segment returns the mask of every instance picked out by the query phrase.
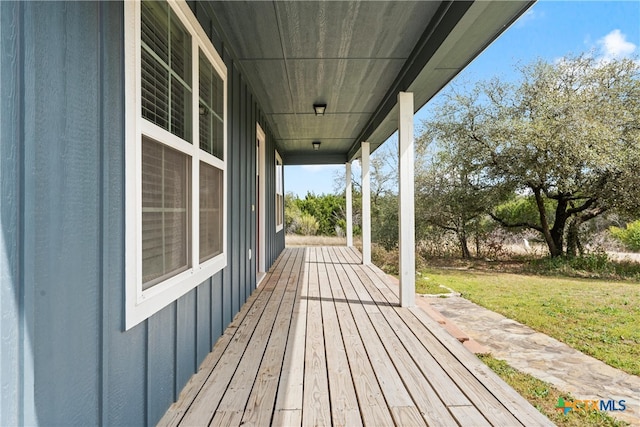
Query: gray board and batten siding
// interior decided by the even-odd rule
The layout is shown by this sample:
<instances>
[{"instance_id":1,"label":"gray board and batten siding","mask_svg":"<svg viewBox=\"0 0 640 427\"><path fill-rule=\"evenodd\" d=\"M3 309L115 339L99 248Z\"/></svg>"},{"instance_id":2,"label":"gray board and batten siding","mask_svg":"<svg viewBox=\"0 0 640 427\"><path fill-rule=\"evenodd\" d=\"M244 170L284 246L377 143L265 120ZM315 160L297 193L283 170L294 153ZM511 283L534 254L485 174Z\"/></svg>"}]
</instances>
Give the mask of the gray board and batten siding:
<instances>
[{"instance_id":1,"label":"gray board and batten siding","mask_svg":"<svg viewBox=\"0 0 640 427\"><path fill-rule=\"evenodd\" d=\"M124 11L122 2L0 2L0 309L0 425L153 425L159 420L256 286L256 257L248 258L249 248L255 255L256 221L252 205L256 205L256 122L267 133L266 194L275 195L275 143L253 94L217 33L207 10L198 5L190 5L228 67L228 249L227 267L147 320L126 332L124 326L125 265L124 80ZM270 266L284 247L284 233L275 233L275 197L266 197L266 265Z\"/></svg>"}]
</instances>

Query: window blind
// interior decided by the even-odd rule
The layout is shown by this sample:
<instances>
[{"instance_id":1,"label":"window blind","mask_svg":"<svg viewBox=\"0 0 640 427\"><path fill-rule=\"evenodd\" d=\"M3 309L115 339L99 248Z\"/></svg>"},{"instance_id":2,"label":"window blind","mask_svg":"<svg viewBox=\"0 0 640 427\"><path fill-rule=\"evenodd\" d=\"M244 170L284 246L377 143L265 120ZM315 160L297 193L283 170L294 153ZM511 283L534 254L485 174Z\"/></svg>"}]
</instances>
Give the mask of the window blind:
<instances>
[{"instance_id":1,"label":"window blind","mask_svg":"<svg viewBox=\"0 0 640 427\"><path fill-rule=\"evenodd\" d=\"M200 117L199 121L200 125L200 148L224 161L224 148L223 103L224 96L222 80L215 70L206 56L200 49L199 52L199 87Z\"/></svg>"},{"instance_id":2,"label":"window blind","mask_svg":"<svg viewBox=\"0 0 640 427\"><path fill-rule=\"evenodd\" d=\"M204 162L200 162L199 177L200 185L199 242L200 263L222 253L223 251L223 191L223 171Z\"/></svg>"},{"instance_id":3,"label":"window blind","mask_svg":"<svg viewBox=\"0 0 640 427\"><path fill-rule=\"evenodd\" d=\"M151 139L143 136L142 145L142 257L143 289L146 289L170 276L190 268L190 194L191 190L190 175L190 161L188 156Z\"/></svg>"},{"instance_id":4,"label":"window blind","mask_svg":"<svg viewBox=\"0 0 640 427\"><path fill-rule=\"evenodd\" d=\"M141 11L142 49L141 57L142 73L142 116L148 120L188 142L192 142L191 67L191 37L169 6L164 2L142 2Z\"/></svg>"}]
</instances>

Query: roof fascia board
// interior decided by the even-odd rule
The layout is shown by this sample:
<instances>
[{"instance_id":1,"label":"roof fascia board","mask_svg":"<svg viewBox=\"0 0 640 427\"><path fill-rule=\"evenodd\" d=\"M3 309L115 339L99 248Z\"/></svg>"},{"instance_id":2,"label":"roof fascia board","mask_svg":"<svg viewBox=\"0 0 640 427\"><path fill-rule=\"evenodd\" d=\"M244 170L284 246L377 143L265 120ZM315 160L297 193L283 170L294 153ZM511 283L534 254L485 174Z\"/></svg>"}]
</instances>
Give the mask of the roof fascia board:
<instances>
[{"instance_id":1,"label":"roof fascia board","mask_svg":"<svg viewBox=\"0 0 640 427\"><path fill-rule=\"evenodd\" d=\"M388 91L374 113L350 148L347 155L348 160L353 160L359 151L361 142L366 140L384 120L391 111L397 102L396 97L398 92L406 90L445 40L471 6L473 1L450 1L442 2L433 18L425 30Z\"/></svg>"},{"instance_id":2,"label":"roof fascia board","mask_svg":"<svg viewBox=\"0 0 640 427\"><path fill-rule=\"evenodd\" d=\"M464 69L480 54L498 38L503 32L514 24L537 0L530 0L523 3L521 10L508 22L503 26L501 31L496 32L476 53L469 58L467 62L462 65L456 72L452 74L448 81L450 81L454 78ZM384 121L392 111L396 104L392 104L385 116L376 120L376 126L369 126L369 122L362 134L366 134L368 140L371 136ZM358 158L360 154L360 139L353 142L352 148L349 151L347 156L350 162L353 158ZM372 152L391 136L398 129L392 129L389 134L382 138L382 142L376 144L372 144ZM441 88L421 105L416 105L417 109L422 108L425 104L442 90L446 85ZM372 123L377 116L373 116ZM380 139L376 136L376 140Z\"/></svg>"}]
</instances>

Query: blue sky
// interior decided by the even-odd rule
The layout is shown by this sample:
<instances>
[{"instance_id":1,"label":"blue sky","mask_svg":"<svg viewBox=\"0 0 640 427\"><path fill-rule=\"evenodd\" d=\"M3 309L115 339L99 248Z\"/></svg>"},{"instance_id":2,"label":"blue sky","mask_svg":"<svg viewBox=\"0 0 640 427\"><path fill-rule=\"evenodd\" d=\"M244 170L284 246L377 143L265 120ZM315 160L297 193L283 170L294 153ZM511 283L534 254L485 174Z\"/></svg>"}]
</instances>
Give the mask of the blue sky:
<instances>
[{"instance_id":1,"label":"blue sky","mask_svg":"<svg viewBox=\"0 0 640 427\"><path fill-rule=\"evenodd\" d=\"M479 80L487 79L497 75L507 79L515 76L514 66L518 64L526 64L538 58L553 61L573 53L592 52L595 57L608 58L638 56L640 52L640 0L622 1L550 1L540 0L510 28L453 80L458 84L465 82L472 84ZM319 194L334 192L334 174L344 172L344 165L328 165L326 166L285 166L285 191L297 193L301 198L309 191ZM419 129L422 119L428 117L430 108L437 100L437 96L417 113L415 119L416 132Z\"/></svg>"}]
</instances>

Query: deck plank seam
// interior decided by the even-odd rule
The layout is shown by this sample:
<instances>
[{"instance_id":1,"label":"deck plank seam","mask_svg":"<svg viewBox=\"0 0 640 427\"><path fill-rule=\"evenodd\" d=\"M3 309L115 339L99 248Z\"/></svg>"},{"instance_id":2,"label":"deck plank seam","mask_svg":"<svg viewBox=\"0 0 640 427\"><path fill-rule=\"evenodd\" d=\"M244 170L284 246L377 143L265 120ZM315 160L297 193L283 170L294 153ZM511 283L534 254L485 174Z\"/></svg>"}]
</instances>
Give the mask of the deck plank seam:
<instances>
[{"instance_id":1,"label":"deck plank seam","mask_svg":"<svg viewBox=\"0 0 640 427\"><path fill-rule=\"evenodd\" d=\"M282 298L275 313L273 323L270 328L269 335L265 341L265 347L259 362L251 389L250 389L242 411L241 424L244 422L247 412L247 408L254 390L259 375L272 341L273 334L280 317L286 315L289 320L289 324L287 327L287 331L290 329L293 310L295 306L295 297L291 304L290 309L283 308L288 290L294 286L297 288L300 277L299 271L303 260L303 250L295 249L292 256L293 260L292 265L288 272L287 281L282 292ZM274 393L273 403L271 404L272 412L275 405L276 393ZM285 341L283 353L286 349L286 344L288 340L288 333ZM278 371L281 378L282 362ZM284 280L281 275L279 281ZM281 284L277 284L276 287L281 286Z\"/></svg>"},{"instance_id":2,"label":"deck plank seam","mask_svg":"<svg viewBox=\"0 0 640 427\"><path fill-rule=\"evenodd\" d=\"M280 388L280 383L282 379L287 350L289 346L289 341L291 337L291 329L294 317L294 313L299 302L299 298L301 291L301 286L304 282L304 265L306 253L306 249L299 247L297 257L300 257L300 262L296 259L296 265L299 265L296 283L296 290L293 303L291 309L291 314L289 324L287 330L282 360L280 364L278 380L275 388L275 392L273 398L273 403L271 408L270 425L272 425L274 416L276 409L276 405L278 397L278 393Z\"/></svg>"},{"instance_id":3,"label":"deck plank seam","mask_svg":"<svg viewBox=\"0 0 640 427\"><path fill-rule=\"evenodd\" d=\"M260 301L263 307L258 307L256 315L257 318L256 323L252 328L252 330L247 339L243 349L237 360L235 367L225 386L225 390L220 396L217 401L207 424L210 425L221 402L237 370L239 364L255 332L256 327L262 317L267 306L273 295L273 289L267 286L272 279L278 274L276 281L281 277L290 258L290 254L286 254L278 263L269 274L270 274L269 280L265 282L265 284L259 296L251 307L252 308ZM182 416L178 424L181 424L204 389L207 383L206 381L199 391L196 397L192 402L189 409ZM249 309L236 329L233 336L236 336L247 319L247 317L252 311ZM262 302L259 297L268 294ZM228 344L223 353L224 356L229 346ZM229 344L233 343L234 339L231 339ZM210 374L213 374L214 369Z\"/></svg>"},{"instance_id":4,"label":"deck plank seam","mask_svg":"<svg viewBox=\"0 0 640 427\"><path fill-rule=\"evenodd\" d=\"M322 298L322 287L320 281L320 270L318 267L318 294L320 298L319 302L320 306L320 311L322 323L322 331L324 354L325 367L327 374L327 383L329 407L329 411L330 419L333 426L333 409L334 411L332 394L333 394L330 377L329 376L329 357L327 353L327 343L325 323L325 313L323 309ZM326 264L322 253L320 248L316 248L316 262L322 257L322 266L326 271ZM318 255L318 251L320 251L320 258Z\"/></svg>"},{"instance_id":5,"label":"deck plank seam","mask_svg":"<svg viewBox=\"0 0 640 427\"><path fill-rule=\"evenodd\" d=\"M249 346L253 339L256 330L267 308L275 293L275 285L269 286L272 282L277 282L287 270L286 268L291 259L291 255L287 254L286 260L282 268L277 267L272 273L265 284L263 292L270 292L269 298L266 299L263 304L262 310L249 336L242 352L237 359L233 372L230 376L224 391L219 398L213 411L212 411L208 425L212 425L213 423L219 408L225 397L241 363ZM279 273L278 278L274 280L276 273Z\"/></svg>"},{"instance_id":6,"label":"deck plank seam","mask_svg":"<svg viewBox=\"0 0 640 427\"><path fill-rule=\"evenodd\" d=\"M479 377L479 373L471 370L468 362L462 359L466 359L459 353L464 352L468 352L469 356L476 357L462 346L454 352L451 347L460 343L453 336L449 335L443 328L442 333L435 334L430 330L432 338L443 346L466 370L468 374L478 379L478 380L490 395L504 407L510 415L512 415L522 425L532 425L531 421L537 419L537 415L544 416L520 396L520 399L513 399L512 393L501 394L506 383L487 367L480 365L476 366L483 377L482 381ZM418 307L414 310L421 310L420 315L425 314L423 319L415 313L413 309L410 311L413 317L417 319L421 324L425 325L427 314ZM520 409L529 409L529 406L534 409L536 415L529 419L530 411L524 412ZM496 387L490 387L486 382L490 382ZM511 406L504 405L504 402L510 402ZM554 425L541 423L541 425Z\"/></svg>"},{"instance_id":7,"label":"deck plank seam","mask_svg":"<svg viewBox=\"0 0 640 427\"><path fill-rule=\"evenodd\" d=\"M263 325L264 316L270 304L277 305L274 309L273 318L269 332L269 337L265 338L264 343L264 348L260 357L260 362L257 363L256 374L252 375L253 379L250 390L248 391L246 400L242 412L243 417L246 410L246 406L257 379L257 375L268 346L269 341L283 302L286 295L286 285L283 289L277 285L281 280L286 280L288 285L290 279L294 274L294 268L297 258L297 251L294 251L288 258L286 263L280 275L273 285L273 289L271 297L265 303L264 309L247 343L253 342L253 337L260 325ZM239 358L233 375L229 384L231 384L245 356L246 352L249 348L247 344L243 353ZM228 390L228 386L223 396L218 404L218 409L223 400ZM209 425L212 424L218 410L216 410ZM279 295L279 301L272 300L273 297ZM271 315L271 313L266 314Z\"/></svg>"},{"instance_id":8,"label":"deck plank seam","mask_svg":"<svg viewBox=\"0 0 640 427\"><path fill-rule=\"evenodd\" d=\"M303 299L308 295L309 289L309 265L307 261L309 254L309 248L302 248L302 255L303 258L302 263L300 280L293 311L293 316L299 317L304 319L304 331L303 338L304 342L301 349L298 349L302 356L301 361L302 380L300 385L301 391L298 401L300 404L300 409L293 409L286 407L280 407L288 402L281 402L281 399L287 399L280 393L288 393L288 390L282 390L282 382L285 375L281 375L278 380L274 405L271 416L271 422L272 426L278 413L280 412L295 411L299 410L302 413L304 390L304 373L306 366L305 358L307 342L307 337L306 333L308 316L308 305L306 299L303 305ZM294 363L295 361L292 354L296 349L290 346L293 343L289 340L296 337L291 335L291 322L287 342L283 356L282 373L287 362ZM300 423L302 423L302 415L300 415ZM287 371L287 376L291 373Z\"/></svg>"},{"instance_id":9,"label":"deck plank seam","mask_svg":"<svg viewBox=\"0 0 640 427\"><path fill-rule=\"evenodd\" d=\"M421 343L424 348L441 368L445 373L458 388L459 391L468 399L484 418L488 420L487 415L474 403L475 399L464 390L459 381L452 377L450 373L443 364L444 362L439 358L434 355L432 350L422 342ZM399 312L402 308L395 304L394 310L401 320L418 340L420 339L416 332L402 317ZM367 271L371 272L379 279L387 279L377 274L373 266L367 266L363 269L363 273L370 277ZM446 351L457 361L463 366L465 365L456 357L452 354L447 346L443 346ZM385 295L381 293L381 296L389 302L391 302ZM425 330L432 335L430 329L425 326ZM446 405L448 409L457 405ZM486 388L482 382L478 381L485 389ZM429 381L429 378L424 377Z\"/></svg>"},{"instance_id":10,"label":"deck plank seam","mask_svg":"<svg viewBox=\"0 0 640 427\"><path fill-rule=\"evenodd\" d=\"M350 281L343 266L340 262L334 262L339 259L336 248L330 248L327 252L333 253L332 262L332 267L336 274L337 283L342 288L342 294L345 294L344 289L346 285L343 281L345 280ZM364 397L359 394L353 371L352 364L357 363L349 356L349 352L346 353L350 369L350 374L353 385L356 392L356 396L358 403L359 411L364 424L365 418L363 401ZM385 403L387 412L392 421L395 425L395 421L391 412L389 403L382 389L382 385L369 360L369 365L374 375L381 396ZM355 320L350 304L345 296L345 303L351 319L358 333L358 338L362 344L362 346L368 359L370 358L367 349L363 342L363 338ZM338 316L339 323L341 330L344 328L344 323L346 320ZM339 273L338 268L340 268L345 275L341 277ZM332 286L332 296L334 295ZM343 341L345 346L344 338L343 334Z\"/></svg>"},{"instance_id":11,"label":"deck plank seam","mask_svg":"<svg viewBox=\"0 0 640 427\"><path fill-rule=\"evenodd\" d=\"M471 376L477 380L477 381L487 393L495 399L489 407L489 402L485 401L471 389L467 390L466 383L462 389L459 381L456 380L443 364L443 361L435 355L431 349L423 343L424 348L441 367L458 387L463 394L467 397L480 412L485 419L489 420L489 413L491 409L501 408L506 410L508 414L518 422L522 423L518 416L511 410L507 407L502 402L484 382L479 380L477 377L459 357L451 351L450 346L446 345L434 335L431 329L431 325L427 325L423 322L420 322L433 339L439 341L441 345L467 372ZM374 266L366 266L365 271L369 271L381 280L387 282L383 272L378 273L378 268ZM407 325L414 335L420 340L414 329ZM395 310L397 312L402 309L396 306ZM385 295L381 296L389 301ZM395 296L397 292L393 292ZM497 408L492 408L493 405ZM474 395L473 397L469 393Z\"/></svg>"},{"instance_id":12,"label":"deck plank seam","mask_svg":"<svg viewBox=\"0 0 640 427\"><path fill-rule=\"evenodd\" d=\"M264 290L264 287L260 287L252 294L246 303L247 307L239 312L234 318L231 324L225 330L214 346L209 354L201 364L199 369L189 381L199 382L199 385L193 384L195 387L189 388L186 385L183 392L188 390L187 394L183 396L178 396L178 399L167 412L165 416L159 421L159 425L179 425L202 389L208 381L212 373L222 357L229 345L233 342L233 338L236 334L240 325L258 299L260 295ZM206 376L203 380L193 378L205 368L207 371ZM173 406L182 401L185 401L186 407L181 410L181 405L177 407ZM283 260L279 258L274 265L274 270ZM194 389L193 396L189 396L190 391ZM233 330L233 334L226 334L229 330ZM218 348L218 354L216 354L216 345ZM169 419L163 419L169 414ZM204 366L212 362L211 366Z\"/></svg>"},{"instance_id":13,"label":"deck plank seam","mask_svg":"<svg viewBox=\"0 0 640 427\"><path fill-rule=\"evenodd\" d=\"M399 302L389 300L383 296L386 303L380 304L380 298L377 298L372 291L378 291L371 279L366 273L368 266L359 265L353 268L354 272L365 290L376 304L378 311L373 314L380 314L385 321L386 326L394 335L404 351L416 366L442 406L449 414L455 422L460 423L442 399L442 395L436 389L411 352L406 346L406 344L400 337L388 318L389 314L384 313L390 309L395 311ZM390 359L399 373L401 380L410 396L415 406L424 418L425 423L430 423L425 414L421 409L416 397L412 391L413 387L407 383L408 379L404 376L400 374L400 369L392 352L391 344L380 335L382 326L374 327L376 332ZM371 318L372 313L366 312L372 324L377 325ZM402 319L398 319L403 323Z\"/></svg>"},{"instance_id":14,"label":"deck plank seam","mask_svg":"<svg viewBox=\"0 0 640 427\"><path fill-rule=\"evenodd\" d=\"M362 330L363 325L361 325L356 321L356 317L353 311L354 308L350 302L348 302L349 309L353 318L360 337L364 345L364 348L379 386L382 391L382 395L387 405L388 410L396 427L401 427L402 425L401 420L397 419L397 415L393 410L394 406L391 405L387 396L384 392L385 388L381 382L381 378L371 362L371 349L365 344L366 340ZM363 305L364 301L362 301L356 289L353 276L348 269L353 273L354 266L349 263L337 263L344 271L348 281L350 286L359 302L360 306L364 307ZM386 352L377 331L376 331L366 310L363 309L364 315L368 317L369 323L385 351ZM397 376L402 381L401 376L388 353L387 356L390 359ZM349 301L348 296L345 300ZM345 290L345 296L347 293ZM414 401L414 406L416 406Z\"/></svg>"},{"instance_id":15,"label":"deck plank seam","mask_svg":"<svg viewBox=\"0 0 640 427\"><path fill-rule=\"evenodd\" d=\"M374 265L362 265L359 251L352 247L318 247L314 248L287 248L276 261L259 287L252 293L168 411L158 425L216 424L235 425L300 425L304 424L331 425L435 425L552 425L548 420L443 329L419 307L405 308L399 306L398 286Z\"/></svg>"},{"instance_id":16,"label":"deck plank seam","mask_svg":"<svg viewBox=\"0 0 640 427\"><path fill-rule=\"evenodd\" d=\"M324 355L325 369L327 376L326 381L327 385L329 409L330 420L333 426L333 416L332 395L331 382L329 376L329 365L327 351L327 343L326 336L324 315L325 315L322 305L322 294L320 282L320 270L319 266L320 264L318 254L318 248L314 248L316 262L317 268L317 290L319 298L318 302L320 310L320 316L322 327L322 339ZM326 267L323 258L322 264Z\"/></svg>"},{"instance_id":17,"label":"deck plank seam","mask_svg":"<svg viewBox=\"0 0 640 427\"><path fill-rule=\"evenodd\" d=\"M307 338L310 336L309 327L317 327L309 322L309 317L311 310L319 312L320 328L322 332L321 336L322 350L324 357L324 370L326 374L326 382L327 398L329 406L329 420L332 421L331 416L331 393L328 375L328 371L324 322L321 302L319 298L315 299L312 295L308 295L308 301L316 304L308 303L307 318ZM309 275L309 294L311 294L312 290L311 286L314 285L313 293L320 296L320 278L318 256L316 248L309 248L309 256L308 261L310 264ZM306 419L305 414L309 412L305 410L305 402L309 399L307 387L307 368L306 364L308 355L307 354L308 345L305 345L305 379L303 389L303 408L302 425L306 425ZM312 282L312 273L315 273L315 277Z\"/></svg>"},{"instance_id":18,"label":"deck plank seam","mask_svg":"<svg viewBox=\"0 0 640 427\"><path fill-rule=\"evenodd\" d=\"M337 356L331 356L331 360L335 363L344 363L349 375L349 381L344 384L347 389L339 393L339 390L336 391L336 398L354 398L362 425L362 414L361 407L355 387L353 376L353 372L350 366L346 348L347 346L340 323L338 308L334 296L332 281L338 280L334 270L328 247L321 247L319 250L323 259L323 264L327 283L320 286L320 296L322 300L328 299L327 310L337 330L332 332L339 335L339 352ZM327 372L330 373L330 357L326 346L325 351L327 354ZM352 409L347 408L343 415L348 418ZM329 374L329 387L331 391L332 385L331 376ZM325 331L325 344L326 342L326 329ZM332 415L334 415L333 408L332 403ZM349 421L346 417L345 423ZM324 315L324 305L323 307L323 317ZM336 417L332 417L332 420Z\"/></svg>"},{"instance_id":19,"label":"deck plank seam","mask_svg":"<svg viewBox=\"0 0 640 427\"><path fill-rule=\"evenodd\" d=\"M305 266L307 249L302 247L299 251L299 255L301 259L296 286L296 293L294 297L294 302L292 306L289 326L287 329L287 336L282 359L280 366L280 374L275 388L276 390L274 396L269 425L273 425L275 416L277 409L278 395L280 391L280 387L283 376L284 367L286 359L287 350L289 347L291 336L291 329L293 324L294 315L297 305L299 309L299 302L306 279L306 271ZM306 347L306 338L305 340L305 349Z\"/></svg>"},{"instance_id":20,"label":"deck plank seam","mask_svg":"<svg viewBox=\"0 0 640 427\"><path fill-rule=\"evenodd\" d=\"M406 347L407 343L401 338L391 322L388 316L381 307L380 310L388 325L395 334L399 341L403 346L406 352L416 365L422 374L425 380L436 394L443 405L460 426L460 422L450 408L457 406L472 406L477 409L479 414L486 420L487 417L473 404L473 402L461 388L457 381L451 377L445 367L419 339L415 330L399 315L398 310L401 310L397 302L390 299L377 289L375 289L388 304L383 308L391 308L398 317L398 321L404 324L413 336L419 341L421 346L431 357L440 368L443 373L448 377L455 386L459 392L463 394L469 401L469 405L456 405L446 404L441 390L433 384L432 380L430 380L421 363L417 360L412 352ZM370 266L364 266L360 271L371 281L374 279L366 272L373 270ZM375 301L381 300L372 295L372 299ZM371 293L371 288L366 289ZM375 276L378 280L382 278ZM398 296L394 292L394 296Z\"/></svg>"}]
</instances>

